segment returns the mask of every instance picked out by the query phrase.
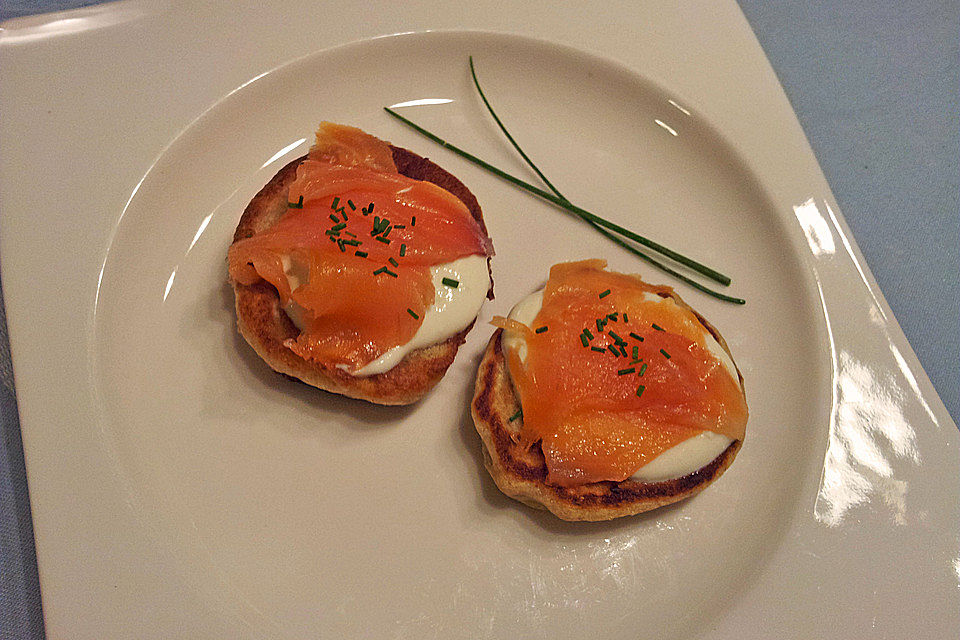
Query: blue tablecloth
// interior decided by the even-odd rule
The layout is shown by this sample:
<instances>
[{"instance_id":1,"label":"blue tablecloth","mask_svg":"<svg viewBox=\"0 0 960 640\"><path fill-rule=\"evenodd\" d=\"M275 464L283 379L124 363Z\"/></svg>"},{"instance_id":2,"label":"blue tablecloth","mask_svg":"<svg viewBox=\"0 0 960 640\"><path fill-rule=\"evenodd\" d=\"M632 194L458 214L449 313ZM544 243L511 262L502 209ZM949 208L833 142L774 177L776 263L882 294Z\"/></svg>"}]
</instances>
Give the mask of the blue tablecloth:
<instances>
[{"instance_id":1,"label":"blue tablecloth","mask_svg":"<svg viewBox=\"0 0 960 640\"><path fill-rule=\"evenodd\" d=\"M761 0L740 0L741 6L783 84L865 258L921 362L955 420L960 422L960 155L960 71L960 7L957 3L929 0L903 2L863 0L817 3L772 3ZM44 636L31 520L5 322L0 291L0 529L0 638L33 640ZM97 0L2 0L0 19L97 4Z\"/></svg>"}]
</instances>

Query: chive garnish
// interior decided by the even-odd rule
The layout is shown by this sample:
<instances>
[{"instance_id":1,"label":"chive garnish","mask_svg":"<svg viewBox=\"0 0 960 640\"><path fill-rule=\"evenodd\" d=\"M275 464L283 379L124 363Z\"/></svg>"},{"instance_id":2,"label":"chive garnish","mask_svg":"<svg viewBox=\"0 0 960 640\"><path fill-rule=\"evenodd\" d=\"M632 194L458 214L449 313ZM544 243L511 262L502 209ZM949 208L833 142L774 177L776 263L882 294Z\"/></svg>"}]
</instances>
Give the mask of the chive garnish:
<instances>
[{"instance_id":1,"label":"chive garnish","mask_svg":"<svg viewBox=\"0 0 960 640\"><path fill-rule=\"evenodd\" d=\"M295 208L302 209L303 207L303 195L301 195L297 203L294 203L288 202L288 208Z\"/></svg>"},{"instance_id":2,"label":"chive garnish","mask_svg":"<svg viewBox=\"0 0 960 640\"><path fill-rule=\"evenodd\" d=\"M335 215L330 213L329 218L336 224L341 222L339 218Z\"/></svg>"},{"instance_id":3,"label":"chive garnish","mask_svg":"<svg viewBox=\"0 0 960 640\"><path fill-rule=\"evenodd\" d=\"M585 334L581 334L580 337L583 347L588 347L589 343L588 339Z\"/></svg>"},{"instance_id":4,"label":"chive garnish","mask_svg":"<svg viewBox=\"0 0 960 640\"><path fill-rule=\"evenodd\" d=\"M358 237L356 235L349 231L344 231L345 234L354 238Z\"/></svg>"},{"instance_id":5,"label":"chive garnish","mask_svg":"<svg viewBox=\"0 0 960 640\"><path fill-rule=\"evenodd\" d=\"M362 243L360 241L353 239L349 239L351 240L340 240L339 242L346 245L353 246L358 246Z\"/></svg>"},{"instance_id":6,"label":"chive garnish","mask_svg":"<svg viewBox=\"0 0 960 640\"><path fill-rule=\"evenodd\" d=\"M589 340L595 339L592 333L586 328L584 328L582 332Z\"/></svg>"},{"instance_id":7,"label":"chive garnish","mask_svg":"<svg viewBox=\"0 0 960 640\"><path fill-rule=\"evenodd\" d=\"M404 225L400 224L396 224L395 223L394 228L399 229L404 229L407 227Z\"/></svg>"},{"instance_id":8,"label":"chive garnish","mask_svg":"<svg viewBox=\"0 0 960 640\"><path fill-rule=\"evenodd\" d=\"M596 325L598 333L602 332L604 329L604 325L600 319L596 319Z\"/></svg>"},{"instance_id":9,"label":"chive garnish","mask_svg":"<svg viewBox=\"0 0 960 640\"><path fill-rule=\"evenodd\" d=\"M600 347L590 346L591 350L602 353L606 353L608 351L605 349Z\"/></svg>"},{"instance_id":10,"label":"chive garnish","mask_svg":"<svg viewBox=\"0 0 960 640\"><path fill-rule=\"evenodd\" d=\"M368 256L368 252L360 251L359 250L355 252L355 256L365 258Z\"/></svg>"},{"instance_id":11,"label":"chive garnish","mask_svg":"<svg viewBox=\"0 0 960 640\"><path fill-rule=\"evenodd\" d=\"M624 311L622 314L623 322L625 323L629 322L628 319L627 315Z\"/></svg>"},{"instance_id":12,"label":"chive garnish","mask_svg":"<svg viewBox=\"0 0 960 640\"><path fill-rule=\"evenodd\" d=\"M347 203L351 210L356 210L356 205L352 202L353 201L348 199Z\"/></svg>"},{"instance_id":13,"label":"chive garnish","mask_svg":"<svg viewBox=\"0 0 960 640\"><path fill-rule=\"evenodd\" d=\"M329 236L333 236L331 240L335 237L339 237L340 233L341 232L332 229L324 231L326 232L324 233Z\"/></svg>"},{"instance_id":14,"label":"chive garnish","mask_svg":"<svg viewBox=\"0 0 960 640\"><path fill-rule=\"evenodd\" d=\"M632 349L632 356L635 361L639 358L638 353L638 346L634 345Z\"/></svg>"},{"instance_id":15,"label":"chive garnish","mask_svg":"<svg viewBox=\"0 0 960 640\"><path fill-rule=\"evenodd\" d=\"M372 213L374 210L374 202L370 202L367 208L368 209L368 213Z\"/></svg>"},{"instance_id":16,"label":"chive garnish","mask_svg":"<svg viewBox=\"0 0 960 640\"><path fill-rule=\"evenodd\" d=\"M444 277L441 282L448 287L457 288L459 285L459 281L455 279Z\"/></svg>"},{"instance_id":17,"label":"chive garnish","mask_svg":"<svg viewBox=\"0 0 960 640\"><path fill-rule=\"evenodd\" d=\"M645 389L645 385L639 385L636 391L636 395L637 397L641 397Z\"/></svg>"},{"instance_id":18,"label":"chive garnish","mask_svg":"<svg viewBox=\"0 0 960 640\"><path fill-rule=\"evenodd\" d=\"M382 236L377 236L375 239L382 242L386 244L390 244L391 240Z\"/></svg>"},{"instance_id":19,"label":"chive garnish","mask_svg":"<svg viewBox=\"0 0 960 640\"><path fill-rule=\"evenodd\" d=\"M617 375L626 375L632 373L636 371L635 367L630 367L630 368L618 370Z\"/></svg>"},{"instance_id":20,"label":"chive garnish","mask_svg":"<svg viewBox=\"0 0 960 640\"><path fill-rule=\"evenodd\" d=\"M642 377L647 369L648 365L647 363L643 363L639 371L639 376Z\"/></svg>"},{"instance_id":21,"label":"chive garnish","mask_svg":"<svg viewBox=\"0 0 960 640\"><path fill-rule=\"evenodd\" d=\"M387 260L395 267L399 267L399 263L392 257Z\"/></svg>"},{"instance_id":22,"label":"chive garnish","mask_svg":"<svg viewBox=\"0 0 960 640\"><path fill-rule=\"evenodd\" d=\"M626 343L625 342L617 333L612 330L608 330L607 334L614 338L616 344Z\"/></svg>"},{"instance_id":23,"label":"chive garnish","mask_svg":"<svg viewBox=\"0 0 960 640\"><path fill-rule=\"evenodd\" d=\"M549 329L548 328L547 326L542 326L534 330L536 334L540 334L545 332Z\"/></svg>"},{"instance_id":24,"label":"chive garnish","mask_svg":"<svg viewBox=\"0 0 960 640\"><path fill-rule=\"evenodd\" d=\"M512 422L511 423L517 419L522 417L522 409L520 409L512 416L508 419L508 422Z\"/></svg>"},{"instance_id":25,"label":"chive garnish","mask_svg":"<svg viewBox=\"0 0 960 640\"><path fill-rule=\"evenodd\" d=\"M384 273L385 273L390 276L396 278L398 277L398 274L389 270L389 269L384 268Z\"/></svg>"},{"instance_id":26,"label":"chive garnish","mask_svg":"<svg viewBox=\"0 0 960 640\"><path fill-rule=\"evenodd\" d=\"M402 243L400 249L399 253L400 257L404 257L406 252L406 245Z\"/></svg>"},{"instance_id":27,"label":"chive garnish","mask_svg":"<svg viewBox=\"0 0 960 640\"><path fill-rule=\"evenodd\" d=\"M661 347L660 352L660 353L664 355L667 359L670 359L671 358L670 354L663 349Z\"/></svg>"},{"instance_id":28,"label":"chive garnish","mask_svg":"<svg viewBox=\"0 0 960 640\"><path fill-rule=\"evenodd\" d=\"M614 346L615 345L607 345L608 350L616 357L620 357L620 354Z\"/></svg>"},{"instance_id":29,"label":"chive garnish","mask_svg":"<svg viewBox=\"0 0 960 640\"><path fill-rule=\"evenodd\" d=\"M652 323L651 325L653 329L660 331L665 331L664 329L655 323Z\"/></svg>"},{"instance_id":30,"label":"chive garnish","mask_svg":"<svg viewBox=\"0 0 960 640\"><path fill-rule=\"evenodd\" d=\"M381 220L378 215L374 217L374 222L373 227L371 233L371 235L375 235L380 232L379 231L380 223Z\"/></svg>"},{"instance_id":31,"label":"chive garnish","mask_svg":"<svg viewBox=\"0 0 960 640\"><path fill-rule=\"evenodd\" d=\"M336 196L332 202L331 207L332 210L336 211L339 205L340 199L339 195L337 198Z\"/></svg>"},{"instance_id":32,"label":"chive garnish","mask_svg":"<svg viewBox=\"0 0 960 640\"><path fill-rule=\"evenodd\" d=\"M419 315L412 310L413 309L408 308L407 310L408 314L412 316L415 319L419 319Z\"/></svg>"},{"instance_id":33,"label":"chive garnish","mask_svg":"<svg viewBox=\"0 0 960 640\"><path fill-rule=\"evenodd\" d=\"M623 357L627 357L627 353L624 344L620 344L619 343L618 348Z\"/></svg>"},{"instance_id":34,"label":"chive garnish","mask_svg":"<svg viewBox=\"0 0 960 640\"><path fill-rule=\"evenodd\" d=\"M731 281L728 277L648 239L616 225L574 205L562 195L525 153L500 120L484 94L475 71L471 55L469 61L474 84L489 112L512 145L549 188L553 194L547 192L521 180L458 148L426 130L392 110L385 107L386 112L433 141L515 185L539 196L566 210L579 216L598 232L643 260L699 290L721 300L738 304L745 304L745 300L714 291L697 282L642 252L606 230L603 226L613 230L622 235L689 267L702 274L724 285L728 285Z\"/></svg>"},{"instance_id":35,"label":"chive garnish","mask_svg":"<svg viewBox=\"0 0 960 640\"><path fill-rule=\"evenodd\" d=\"M630 332L629 335L639 341L641 342L645 341L643 337L634 332Z\"/></svg>"},{"instance_id":36,"label":"chive garnish","mask_svg":"<svg viewBox=\"0 0 960 640\"><path fill-rule=\"evenodd\" d=\"M599 298L602 299L611 293L611 291L612 290L608 289L599 294Z\"/></svg>"},{"instance_id":37,"label":"chive garnish","mask_svg":"<svg viewBox=\"0 0 960 640\"><path fill-rule=\"evenodd\" d=\"M387 272L387 267L384 266L379 268L373 272L373 275L378 275L382 273Z\"/></svg>"},{"instance_id":38,"label":"chive garnish","mask_svg":"<svg viewBox=\"0 0 960 640\"><path fill-rule=\"evenodd\" d=\"M616 312L609 314L608 313L607 318L615 322L619 321L617 319L618 314L619 313Z\"/></svg>"},{"instance_id":39,"label":"chive garnish","mask_svg":"<svg viewBox=\"0 0 960 640\"><path fill-rule=\"evenodd\" d=\"M416 225L416 216L412 216L410 226L412 227Z\"/></svg>"},{"instance_id":40,"label":"chive garnish","mask_svg":"<svg viewBox=\"0 0 960 640\"><path fill-rule=\"evenodd\" d=\"M386 238L389 234L393 227L388 224L385 228L382 233L382 236Z\"/></svg>"},{"instance_id":41,"label":"chive garnish","mask_svg":"<svg viewBox=\"0 0 960 640\"><path fill-rule=\"evenodd\" d=\"M346 228L346 223L340 222L342 223L337 224L333 227L330 229L333 231L339 231L345 228Z\"/></svg>"}]
</instances>

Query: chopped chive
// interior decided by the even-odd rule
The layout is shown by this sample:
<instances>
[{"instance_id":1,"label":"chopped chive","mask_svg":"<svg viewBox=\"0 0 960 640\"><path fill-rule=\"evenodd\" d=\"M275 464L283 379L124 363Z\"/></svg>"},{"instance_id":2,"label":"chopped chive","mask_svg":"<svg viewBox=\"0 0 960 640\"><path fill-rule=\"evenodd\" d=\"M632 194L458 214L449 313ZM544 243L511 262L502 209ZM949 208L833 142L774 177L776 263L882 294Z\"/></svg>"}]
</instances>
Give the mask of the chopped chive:
<instances>
[{"instance_id":1,"label":"chopped chive","mask_svg":"<svg viewBox=\"0 0 960 640\"><path fill-rule=\"evenodd\" d=\"M360 241L353 239L349 239L351 240L342 240L338 241L345 245L354 246L358 246L362 243Z\"/></svg>"},{"instance_id":2,"label":"chopped chive","mask_svg":"<svg viewBox=\"0 0 960 640\"><path fill-rule=\"evenodd\" d=\"M644 341L643 337L634 332L630 332L629 335L639 341Z\"/></svg>"},{"instance_id":3,"label":"chopped chive","mask_svg":"<svg viewBox=\"0 0 960 640\"><path fill-rule=\"evenodd\" d=\"M297 203L294 203L288 202L288 208L297 208L302 209L303 207L303 196L301 195Z\"/></svg>"},{"instance_id":4,"label":"chopped chive","mask_svg":"<svg viewBox=\"0 0 960 640\"><path fill-rule=\"evenodd\" d=\"M379 234L380 220L379 216L375 216L374 218L374 222L373 227L371 233L371 235L377 235L378 232Z\"/></svg>"},{"instance_id":5,"label":"chopped chive","mask_svg":"<svg viewBox=\"0 0 960 640\"><path fill-rule=\"evenodd\" d=\"M340 232L336 230L331 229L326 231L325 230L325 234L329 236L335 237L339 237L340 233Z\"/></svg>"},{"instance_id":6,"label":"chopped chive","mask_svg":"<svg viewBox=\"0 0 960 640\"><path fill-rule=\"evenodd\" d=\"M625 342L617 333L610 329L607 333L612 337L614 338L616 344L626 343Z\"/></svg>"},{"instance_id":7,"label":"chopped chive","mask_svg":"<svg viewBox=\"0 0 960 640\"><path fill-rule=\"evenodd\" d=\"M548 330L548 326L542 326L535 329L535 333L538 334L544 333Z\"/></svg>"},{"instance_id":8,"label":"chopped chive","mask_svg":"<svg viewBox=\"0 0 960 640\"><path fill-rule=\"evenodd\" d=\"M340 196L334 198L331 205L331 209L335 211L338 208L340 200Z\"/></svg>"},{"instance_id":9,"label":"chopped chive","mask_svg":"<svg viewBox=\"0 0 960 640\"><path fill-rule=\"evenodd\" d=\"M346 249L342 240L339 240L338 242L338 246L341 252L346 252Z\"/></svg>"},{"instance_id":10,"label":"chopped chive","mask_svg":"<svg viewBox=\"0 0 960 640\"><path fill-rule=\"evenodd\" d=\"M622 314L623 322L626 323L628 322L628 318L626 313L624 311Z\"/></svg>"},{"instance_id":11,"label":"chopped chive","mask_svg":"<svg viewBox=\"0 0 960 640\"><path fill-rule=\"evenodd\" d=\"M366 216L370 213L369 212L366 207L362 207L364 208L361 208L361 211L364 216Z\"/></svg>"},{"instance_id":12,"label":"chopped chive","mask_svg":"<svg viewBox=\"0 0 960 640\"><path fill-rule=\"evenodd\" d=\"M630 367L630 368L618 370L617 375L626 375L632 373L636 371L635 367Z\"/></svg>"},{"instance_id":13,"label":"chopped chive","mask_svg":"<svg viewBox=\"0 0 960 640\"><path fill-rule=\"evenodd\" d=\"M645 363L641 366L638 376L642 377L647 369L648 365L649 364Z\"/></svg>"},{"instance_id":14,"label":"chopped chive","mask_svg":"<svg viewBox=\"0 0 960 640\"><path fill-rule=\"evenodd\" d=\"M396 224L395 223L394 228L399 229L404 229L407 227L404 225L400 224Z\"/></svg>"},{"instance_id":15,"label":"chopped chive","mask_svg":"<svg viewBox=\"0 0 960 640\"><path fill-rule=\"evenodd\" d=\"M594 338L593 334L586 328L584 328L582 332L589 340L593 340Z\"/></svg>"},{"instance_id":16,"label":"chopped chive","mask_svg":"<svg viewBox=\"0 0 960 640\"><path fill-rule=\"evenodd\" d=\"M588 347L589 343L588 339L585 334L581 334L580 337L583 347Z\"/></svg>"},{"instance_id":17,"label":"chopped chive","mask_svg":"<svg viewBox=\"0 0 960 640\"><path fill-rule=\"evenodd\" d=\"M619 321L617 319L618 314L619 313L616 312L609 314L608 313L607 318L615 322Z\"/></svg>"},{"instance_id":18,"label":"chopped chive","mask_svg":"<svg viewBox=\"0 0 960 640\"><path fill-rule=\"evenodd\" d=\"M406 246L405 244L401 244L400 251L399 253L400 257L404 257L406 252Z\"/></svg>"},{"instance_id":19,"label":"chopped chive","mask_svg":"<svg viewBox=\"0 0 960 640\"><path fill-rule=\"evenodd\" d=\"M634 345L632 349L632 356L635 361L639 358L638 353L638 346Z\"/></svg>"},{"instance_id":20,"label":"chopped chive","mask_svg":"<svg viewBox=\"0 0 960 640\"><path fill-rule=\"evenodd\" d=\"M378 275L380 274L388 271L387 267L384 266L379 268L373 272L373 275Z\"/></svg>"},{"instance_id":21,"label":"chopped chive","mask_svg":"<svg viewBox=\"0 0 960 640\"><path fill-rule=\"evenodd\" d=\"M356 209L356 205L352 202L353 201L348 199L347 203L350 208L355 211Z\"/></svg>"},{"instance_id":22,"label":"chopped chive","mask_svg":"<svg viewBox=\"0 0 960 640\"><path fill-rule=\"evenodd\" d=\"M331 228L332 231L339 231L346 228L346 223L342 222L338 224Z\"/></svg>"},{"instance_id":23,"label":"chopped chive","mask_svg":"<svg viewBox=\"0 0 960 640\"><path fill-rule=\"evenodd\" d=\"M522 409L520 409L512 416L507 421L512 423L512 422L519 418L522 418Z\"/></svg>"},{"instance_id":24,"label":"chopped chive","mask_svg":"<svg viewBox=\"0 0 960 640\"><path fill-rule=\"evenodd\" d=\"M444 277L442 279L442 283L447 286L454 288L457 288L459 285L459 281L455 279Z\"/></svg>"},{"instance_id":25,"label":"chopped chive","mask_svg":"<svg viewBox=\"0 0 960 640\"><path fill-rule=\"evenodd\" d=\"M383 237L387 237L389 234L393 227L388 224L383 231L382 234Z\"/></svg>"},{"instance_id":26,"label":"chopped chive","mask_svg":"<svg viewBox=\"0 0 960 640\"><path fill-rule=\"evenodd\" d=\"M659 331L665 331L663 328L658 325L654 323L651 324L652 328Z\"/></svg>"},{"instance_id":27,"label":"chopped chive","mask_svg":"<svg viewBox=\"0 0 960 640\"><path fill-rule=\"evenodd\" d=\"M408 314L412 316L415 319L419 319L419 315L412 310L413 309L408 308L407 310Z\"/></svg>"},{"instance_id":28,"label":"chopped chive","mask_svg":"<svg viewBox=\"0 0 960 640\"><path fill-rule=\"evenodd\" d=\"M335 224L341 222L339 218L333 214L330 214L329 217Z\"/></svg>"},{"instance_id":29,"label":"chopped chive","mask_svg":"<svg viewBox=\"0 0 960 640\"><path fill-rule=\"evenodd\" d=\"M391 240L382 236L376 236L376 240L382 242L386 244L390 244Z\"/></svg>"},{"instance_id":30,"label":"chopped chive","mask_svg":"<svg viewBox=\"0 0 960 640\"><path fill-rule=\"evenodd\" d=\"M359 250L355 252L355 256L365 258L368 256L368 252L360 251Z\"/></svg>"},{"instance_id":31,"label":"chopped chive","mask_svg":"<svg viewBox=\"0 0 960 640\"><path fill-rule=\"evenodd\" d=\"M603 348L594 346L590 346L591 350L601 353L606 353L607 350Z\"/></svg>"},{"instance_id":32,"label":"chopped chive","mask_svg":"<svg viewBox=\"0 0 960 640\"><path fill-rule=\"evenodd\" d=\"M368 209L368 213L372 213L374 210L374 202L370 202L367 208Z\"/></svg>"},{"instance_id":33,"label":"chopped chive","mask_svg":"<svg viewBox=\"0 0 960 640\"><path fill-rule=\"evenodd\" d=\"M624 344L620 344L619 343L618 348L623 357L627 357L627 353Z\"/></svg>"},{"instance_id":34,"label":"chopped chive","mask_svg":"<svg viewBox=\"0 0 960 640\"><path fill-rule=\"evenodd\" d=\"M412 227L416 225L416 216L412 216L410 226Z\"/></svg>"},{"instance_id":35,"label":"chopped chive","mask_svg":"<svg viewBox=\"0 0 960 640\"><path fill-rule=\"evenodd\" d=\"M604 325L599 318L596 321L596 325L598 333L603 331L604 329Z\"/></svg>"},{"instance_id":36,"label":"chopped chive","mask_svg":"<svg viewBox=\"0 0 960 640\"><path fill-rule=\"evenodd\" d=\"M351 236L352 238L356 238L357 236L351 232L349 231L344 231L345 234Z\"/></svg>"},{"instance_id":37,"label":"chopped chive","mask_svg":"<svg viewBox=\"0 0 960 640\"><path fill-rule=\"evenodd\" d=\"M392 257L387 260L395 267L399 267L399 263Z\"/></svg>"},{"instance_id":38,"label":"chopped chive","mask_svg":"<svg viewBox=\"0 0 960 640\"><path fill-rule=\"evenodd\" d=\"M671 357L670 354L663 349L661 347L660 352L668 359L672 358Z\"/></svg>"},{"instance_id":39,"label":"chopped chive","mask_svg":"<svg viewBox=\"0 0 960 640\"><path fill-rule=\"evenodd\" d=\"M636 395L637 397L641 397L645 389L645 385L639 385L636 391Z\"/></svg>"},{"instance_id":40,"label":"chopped chive","mask_svg":"<svg viewBox=\"0 0 960 640\"><path fill-rule=\"evenodd\" d=\"M616 357L620 357L620 353L617 350L613 345L607 345L608 350Z\"/></svg>"},{"instance_id":41,"label":"chopped chive","mask_svg":"<svg viewBox=\"0 0 960 640\"><path fill-rule=\"evenodd\" d=\"M612 290L608 289L599 294L599 298L602 299L611 293L611 291Z\"/></svg>"}]
</instances>

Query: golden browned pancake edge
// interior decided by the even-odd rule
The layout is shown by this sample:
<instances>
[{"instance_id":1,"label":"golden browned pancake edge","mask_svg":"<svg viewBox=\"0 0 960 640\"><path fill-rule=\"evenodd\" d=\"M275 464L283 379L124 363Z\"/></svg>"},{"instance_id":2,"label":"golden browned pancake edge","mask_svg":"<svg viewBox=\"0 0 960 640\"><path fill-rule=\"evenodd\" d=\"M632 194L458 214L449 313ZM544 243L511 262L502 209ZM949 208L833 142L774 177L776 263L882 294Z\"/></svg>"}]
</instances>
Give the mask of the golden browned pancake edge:
<instances>
[{"instance_id":1,"label":"golden browned pancake edge","mask_svg":"<svg viewBox=\"0 0 960 640\"><path fill-rule=\"evenodd\" d=\"M272 369L324 390L384 405L402 405L414 403L437 384L453 361L459 348L473 324L443 342L411 352L396 366L384 373L365 377L353 376L340 369L305 360L284 345L284 340L298 337L299 331L281 308L278 295L274 287L263 281L253 285L242 285L230 279L234 290L238 328L245 340ZM289 186L296 177L296 168L305 157L301 157L284 166L248 204L238 224L233 241L249 237L272 226L287 210ZM481 209L475 197L458 179L427 159L402 148L392 146L393 158L399 172L408 177L433 183L449 191L463 202L486 234ZM492 282L488 297L492 299Z\"/></svg>"},{"instance_id":2,"label":"golden browned pancake edge","mask_svg":"<svg viewBox=\"0 0 960 640\"><path fill-rule=\"evenodd\" d=\"M528 449L514 440L522 425L522 417L510 422L521 406L512 384L502 346L503 329L498 329L491 337L479 367L471 409L475 426L481 438L485 465L497 486L506 495L535 508L546 509L561 519L571 521L601 521L640 513L673 503L696 494L715 480L730 466L743 444L740 440L734 441L710 463L697 471L683 477L654 483L632 481L591 483L572 487L563 487L546 483L547 469L539 441ZM729 349L718 331L673 293L670 297L680 306L691 310L728 353Z\"/></svg>"}]
</instances>

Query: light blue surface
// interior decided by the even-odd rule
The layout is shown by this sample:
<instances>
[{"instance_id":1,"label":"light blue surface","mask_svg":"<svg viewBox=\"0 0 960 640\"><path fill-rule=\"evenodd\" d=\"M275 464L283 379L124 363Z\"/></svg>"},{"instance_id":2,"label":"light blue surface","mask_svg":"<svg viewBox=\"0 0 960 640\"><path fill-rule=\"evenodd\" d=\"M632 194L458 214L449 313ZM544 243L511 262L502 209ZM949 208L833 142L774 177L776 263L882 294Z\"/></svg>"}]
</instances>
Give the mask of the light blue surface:
<instances>
[{"instance_id":1,"label":"light blue surface","mask_svg":"<svg viewBox=\"0 0 960 640\"><path fill-rule=\"evenodd\" d=\"M863 0L817 3L773 3L763 0L740 0L741 6L781 80L866 260L916 353L955 420L960 422L960 129L960 71L960 6L955 2L924 0L905 2ZM0 387L0 612L0 639L31 640L44 637L31 523L16 404L11 389ZM96 4L96 0L0 0L0 19ZM10 365L0 291L0 375Z\"/></svg>"}]
</instances>

